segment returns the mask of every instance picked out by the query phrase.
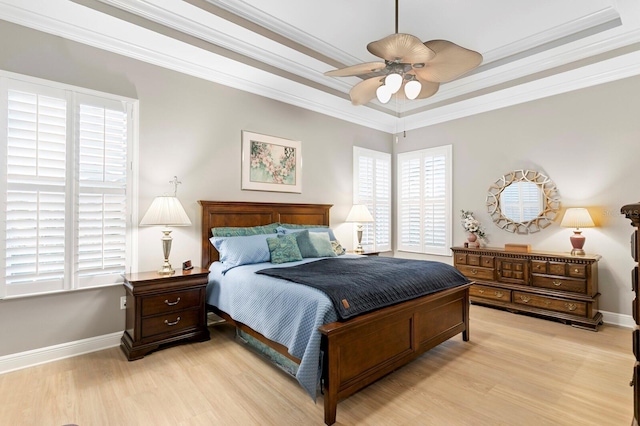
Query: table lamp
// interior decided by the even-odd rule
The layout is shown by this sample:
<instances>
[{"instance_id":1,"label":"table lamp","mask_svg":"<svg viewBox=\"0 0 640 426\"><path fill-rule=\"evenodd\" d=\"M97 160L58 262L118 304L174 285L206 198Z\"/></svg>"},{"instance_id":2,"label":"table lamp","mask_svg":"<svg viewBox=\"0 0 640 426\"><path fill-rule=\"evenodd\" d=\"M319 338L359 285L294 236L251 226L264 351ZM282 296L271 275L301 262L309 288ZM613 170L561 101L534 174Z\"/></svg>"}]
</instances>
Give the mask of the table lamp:
<instances>
[{"instance_id":1,"label":"table lamp","mask_svg":"<svg viewBox=\"0 0 640 426\"><path fill-rule=\"evenodd\" d=\"M594 227L595 225L587 209L585 208L570 208L566 210L560 226L564 227L575 228L574 233L570 238L571 243L573 248L570 255L585 255L583 248L585 242L585 238L582 234L580 228Z\"/></svg>"},{"instance_id":2,"label":"table lamp","mask_svg":"<svg viewBox=\"0 0 640 426\"><path fill-rule=\"evenodd\" d=\"M174 176L174 181L170 182L175 184L174 195L170 196L166 195L156 197L142 219L139 225L163 225L166 229L170 226L188 226L192 224L182 205L176 196L178 180ZM163 246L164 260L162 268L157 272L162 275L171 275L175 272L169 261L169 256L172 242L171 231L169 228L162 231L164 235L161 239Z\"/></svg>"},{"instance_id":3,"label":"table lamp","mask_svg":"<svg viewBox=\"0 0 640 426\"><path fill-rule=\"evenodd\" d=\"M357 238L358 244L354 252L357 253L365 253L361 243L362 239L363 231L363 223L374 222L374 219L368 209L366 205L362 204L356 204L352 206L352 207L346 219L346 223L347 222L357 223Z\"/></svg>"}]
</instances>

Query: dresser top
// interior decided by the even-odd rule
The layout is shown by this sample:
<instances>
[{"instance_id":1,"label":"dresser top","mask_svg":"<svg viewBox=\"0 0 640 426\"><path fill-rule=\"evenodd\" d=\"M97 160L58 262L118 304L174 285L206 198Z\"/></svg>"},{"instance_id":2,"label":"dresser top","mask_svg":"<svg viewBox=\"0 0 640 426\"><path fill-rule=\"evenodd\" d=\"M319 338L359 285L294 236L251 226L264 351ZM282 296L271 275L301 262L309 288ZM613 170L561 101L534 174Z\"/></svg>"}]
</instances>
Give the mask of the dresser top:
<instances>
[{"instance_id":1,"label":"dresser top","mask_svg":"<svg viewBox=\"0 0 640 426\"><path fill-rule=\"evenodd\" d=\"M483 255L484 254L490 254L503 256L529 258L546 257L552 257L562 259L569 261L584 261L591 262L600 260L601 256L597 254L576 255L572 255L568 252L558 252L536 251L526 252L508 251L503 248L495 247L468 248L460 246L450 248L452 251Z\"/></svg>"}]
</instances>

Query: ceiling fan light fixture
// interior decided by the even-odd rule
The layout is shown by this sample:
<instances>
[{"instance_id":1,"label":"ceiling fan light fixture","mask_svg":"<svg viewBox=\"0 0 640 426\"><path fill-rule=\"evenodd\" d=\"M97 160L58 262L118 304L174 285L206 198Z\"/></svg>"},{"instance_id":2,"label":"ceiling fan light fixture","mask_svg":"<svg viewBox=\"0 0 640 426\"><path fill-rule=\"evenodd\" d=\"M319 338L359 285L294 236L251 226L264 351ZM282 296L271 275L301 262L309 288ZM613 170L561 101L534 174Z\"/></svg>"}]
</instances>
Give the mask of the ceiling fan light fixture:
<instances>
[{"instance_id":1,"label":"ceiling fan light fixture","mask_svg":"<svg viewBox=\"0 0 640 426\"><path fill-rule=\"evenodd\" d=\"M422 86L420 82L416 80L410 80L405 84L404 91L407 98L407 99L412 100L416 99L418 95L419 95L422 88Z\"/></svg>"},{"instance_id":2,"label":"ceiling fan light fixture","mask_svg":"<svg viewBox=\"0 0 640 426\"><path fill-rule=\"evenodd\" d=\"M392 96L392 92L390 91L388 86L384 85L381 85L376 91L376 96L377 98L381 103L386 104L390 100Z\"/></svg>"},{"instance_id":3,"label":"ceiling fan light fixture","mask_svg":"<svg viewBox=\"0 0 640 426\"><path fill-rule=\"evenodd\" d=\"M402 75L397 73L392 73L388 75L387 75L385 79L385 86L387 86L391 94L395 94L400 89L402 85L403 79Z\"/></svg>"}]
</instances>

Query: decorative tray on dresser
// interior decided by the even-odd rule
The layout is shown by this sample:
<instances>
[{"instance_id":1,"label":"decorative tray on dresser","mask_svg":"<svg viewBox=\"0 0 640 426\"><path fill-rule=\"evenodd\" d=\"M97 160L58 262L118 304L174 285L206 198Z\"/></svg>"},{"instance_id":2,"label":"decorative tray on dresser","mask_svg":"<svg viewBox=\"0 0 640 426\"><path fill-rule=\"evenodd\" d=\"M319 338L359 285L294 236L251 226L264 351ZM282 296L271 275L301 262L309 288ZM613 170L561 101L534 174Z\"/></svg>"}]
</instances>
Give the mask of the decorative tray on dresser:
<instances>
[{"instance_id":1,"label":"decorative tray on dresser","mask_svg":"<svg viewBox=\"0 0 640 426\"><path fill-rule=\"evenodd\" d=\"M470 300L475 303L495 307L503 308L513 312L529 313L595 331L602 322L602 315L598 310L598 262L601 256L595 255L573 256L567 253L533 252L525 253L508 251L498 248L475 248L453 247L455 267L475 283L470 289Z\"/></svg>"},{"instance_id":2,"label":"decorative tray on dresser","mask_svg":"<svg viewBox=\"0 0 640 426\"><path fill-rule=\"evenodd\" d=\"M637 425L640 418L640 315L639 282L639 266L637 262L640 260L640 238L639 234L640 224L640 203L624 205L621 209L621 213L631 220L631 225L635 228L632 233L630 243L631 255L636 264L631 272L632 291L634 292L634 298L632 302L632 316L635 323L635 328L632 335L632 346L635 359L636 360L630 385L633 387L634 415L632 425Z\"/></svg>"}]
</instances>

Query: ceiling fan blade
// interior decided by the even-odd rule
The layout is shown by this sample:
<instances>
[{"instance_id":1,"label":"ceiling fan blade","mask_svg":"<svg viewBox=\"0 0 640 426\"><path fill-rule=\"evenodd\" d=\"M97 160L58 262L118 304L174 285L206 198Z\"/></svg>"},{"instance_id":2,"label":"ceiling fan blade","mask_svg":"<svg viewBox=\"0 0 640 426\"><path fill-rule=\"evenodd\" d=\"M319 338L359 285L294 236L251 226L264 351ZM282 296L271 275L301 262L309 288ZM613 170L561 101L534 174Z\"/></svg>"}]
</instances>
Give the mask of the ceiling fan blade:
<instances>
[{"instance_id":1,"label":"ceiling fan blade","mask_svg":"<svg viewBox=\"0 0 640 426\"><path fill-rule=\"evenodd\" d=\"M396 33L382 39L368 44L367 49L369 52L390 62L411 63L424 63L430 60L435 56L435 52L423 44L421 40L414 36L408 34Z\"/></svg>"},{"instance_id":2,"label":"ceiling fan blade","mask_svg":"<svg viewBox=\"0 0 640 426\"><path fill-rule=\"evenodd\" d=\"M417 80L421 83L421 91L415 99L424 99L433 96L439 89L440 83L423 80L418 77L417 76ZM395 99L402 100L407 99L404 89L405 81L400 89L394 96Z\"/></svg>"},{"instance_id":3,"label":"ceiling fan blade","mask_svg":"<svg viewBox=\"0 0 640 426\"><path fill-rule=\"evenodd\" d=\"M424 80L442 83L452 81L479 66L483 59L480 53L464 48L454 43L444 40L434 40L423 43L430 49L437 53L434 58L428 62L421 68L413 68L414 73Z\"/></svg>"},{"instance_id":4,"label":"ceiling fan blade","mask_svg":"<svg viewBox=\"0 0 640 426\"><path fill-rule=\"evenodd\" d=\"M324 75L327 76L339 77L356 76L378 71L383 70L387 65L383 62L368 62L343 68L325 72Z\"/></svg>"},{"instance_id":5,"label":"ceiling fan blade","mask_svg":"<svg viewBox=\"0 0 640 426\"><path fill-rule=\"evenodd\" d=\"M361 82L352 87L350 94L351 100L353 105L363 105L367 103L376 96L376 91L381 84L381 77L372 77Z\"/></svg>"}]
</instances>

